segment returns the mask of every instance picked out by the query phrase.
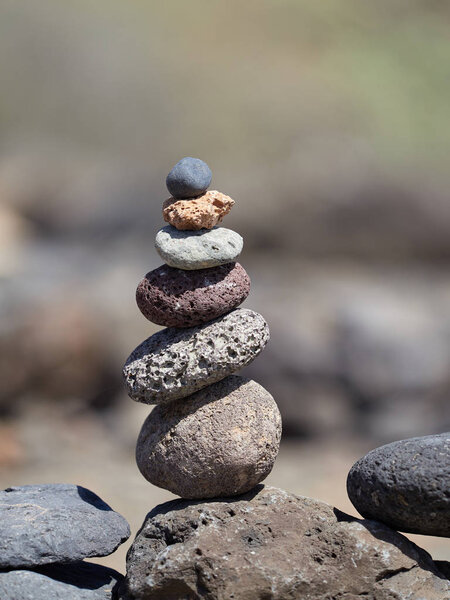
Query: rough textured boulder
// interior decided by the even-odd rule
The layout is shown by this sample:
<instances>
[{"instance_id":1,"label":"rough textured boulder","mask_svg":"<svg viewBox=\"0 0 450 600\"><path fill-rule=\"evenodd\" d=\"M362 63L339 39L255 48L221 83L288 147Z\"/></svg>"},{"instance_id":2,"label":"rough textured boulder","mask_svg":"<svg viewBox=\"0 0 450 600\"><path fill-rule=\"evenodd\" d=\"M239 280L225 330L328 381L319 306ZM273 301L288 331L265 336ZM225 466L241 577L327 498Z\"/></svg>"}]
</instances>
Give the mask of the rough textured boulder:
<instances>
[{"instance_id":1,"label":"rough textured boulder","mask_svg":"<svg viewBox=\"0 0 450 600\"><path fill-rule=\"evenodd\" d=\"M437 570L429 555L398 533L377 522L360 520L345 514L322 502L293 495L275 488L259 486L241 497L203 502L174 501L158 506L148 515L129 552L127 562L127 577L121 587L119 595L122 600L230 600L374 600L448 600L450 589L447 580Z\"/></svg>"},{"instance_id":2,"label":"rough textured boulder","mask_svg":"<svg viewBox=\"0 0 450 600\"><path fill-rule=\"evenodd\" d=\"M17 570L6 572L0 572L0 600L115 600L117 587L123 576L113 570L106 567L91 563L80 562L68 565L51 565L41 568L36 571L22 570Z\"/></svg>"},{"instance_id":3,"label":"rough textured boulder","mask_svg":"<svg viewBox=\"0 0 450 600\"><path fill-rule=\"evenodd\" d=\"M398 530L418 534L450 537L450 433L439 434L397 441L375 449L355 463L349 473L347 481L347 488L350 499L357 510L366 518L377 519Z\"/></svg>"},{"instance_id":4,"label":"rough textured boulder","mask_svg":"<svg viewBox=\"0 0 450 600\"><path fill-rule=\"evenodd\" d=\"M236 261L243 248L243 238L235 231L222 227L215 227L211 230L185 231L180 231L169 225L160 230L156 235L155 244L156 249L163 260L170 266L181 269L194 270L208 268Z\"/></svg>"},{"instance_id":5,"label":"rough textured boulder","mask_svg":"<svg viewBox=\"0 0 450 600\"><path fill-rule=\"evenodd\" d=\"M139 309L146 318L154 323L168 327L188 328L210 321L230 311L240 305L247 297L250 291L250 279L244 268L238 263L230 263L225 265L192 271L183 270L164 265L146 274L139 284L136 293L136 299Z\"/></svg>"},{"instance_id":6,"label":"rough textured boulder","mask_svg":"<svg viewBox=\"0 0 450 600\"><path fill-rule=\"evenodd\" d=\"M229 213L234 204L234 200L228 196L218 191L212 190L199 197L187 200L177 200L173 198L166 200L163 204L163 217L165 221L180 230L190 230L211 229L222 221L223 217Z\"/></svg>"},{"instance_id":7,"label":"rough textured boulder","mask_svg":"<svg viewBox=\"0 0 450 600\"><path fill-rule=\"evenodd\" d=\"M237 376L229 376L221 381L205 388L187 398L159 405L153 410L144 423L137 442L136 459L141 473L153 484L168 490L184 498L206 498L242 494L261 482L271 471L278 452L281 436L281 417L277 406L271 395L256 382Z\"/></svg>"},{"instance_id":8,"label":"rough textured boulder","mask_svg":"<svg viewBox=\"0 0 450 600\"><path fill-rule=\"evenodd\" d=\"M113 510L95 494L80 486L65 484L43 484L8 488L0 493L0 568L15 568L76 561L89 557L109 555L130 536L130 530L128 524L124 518Z\"/></svg>"},{"instance_id":9,"label":"rough textured boulder","mask_svg":"<svg viewBox=\"0 0 450 600\"><path fill-rule=\"evenodd\" d=\"M269 340L269 329L262 315L247 309L236 309L231 312L211 322L193 328L183 329L169 328L158 332L140 344L132 353L127 360L123 370L124 381L129 395L134 400L150 404L154 404L186 397L201 389L230 375L251 363L259 354Z\"/></svg>"}]
</instances>

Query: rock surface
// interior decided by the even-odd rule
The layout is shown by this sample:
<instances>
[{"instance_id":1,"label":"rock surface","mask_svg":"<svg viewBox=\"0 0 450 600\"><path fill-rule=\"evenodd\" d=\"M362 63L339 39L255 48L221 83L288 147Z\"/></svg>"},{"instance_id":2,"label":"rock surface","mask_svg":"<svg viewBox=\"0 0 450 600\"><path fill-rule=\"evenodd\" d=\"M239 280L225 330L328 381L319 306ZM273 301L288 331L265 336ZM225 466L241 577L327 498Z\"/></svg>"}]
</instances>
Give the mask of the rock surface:
<instances>
[{"instance_id":1,"label":"rock surface","mask_svg":"<svg viewBox=\"0 0 450 600\"><path fill-rule=\"evenodd\" d=\"M8 488L0 493L0 568L12 568L27 567L64 562L72 562L89 557L109 555L130 536L130 530L128 524L122 516L115 512L95 494L80 486L65 484L43 484Z\"/></svg>"},{"instance_id":2,"label":"rock surface","mask_svg":"<svg viewBox=\"0 0 450 600\"><path fill-rule=\"evenodd\" d=\"M210 230L203 230L184 232L170 225L161 229L156 235L155 246L162 259L171 267L188 270L193 270L209 268L236 261L243 248L243 238L237 233L229 229L221 227L215 227Z\"/></svg>"},{"instance_id":3,"label":"rock surface","mask_svg":"<svg viewBox=\"0 0 450 600\"><path fill-rule=\"evenodd\" d=\"M433 435L408 439L385 445L372 451L355 463L349 473L347 481L348 494L354 506L364 517L379 520L395 529L412 533L450 537L450 432L439 435Z\"/></svg>"},{"instance_id":4,"label":"rock surface","mask_svg":"<svg viewBox=\"0 0 450 600\"><path fill-rule=\"evenodd\" d=\"M212 177L212 173L208 165L203 161L199 159L190 157L185 157L176 164L169 173L166 179L166 185L168 190L173 197L178 199L195 197L204 193L210 185Z\"/></svg>"},{"instance_id":5,"label":"rock surface","mask_svg":"<svg viewBox=\"0 0 450 600\"><path fill-rule=\"evenodd\" d=\"M184 498L210 498L220 496L232 496L246 492L263 480L270 473L278 453L281 436L281 417L277 406L271 395L259 384L251 380L237 376L229 376L221 381L199 391L188 398L157 406L150 414L143 425L137 442L136 457L138 467L147 480Z\"/></svg>"},{"instance_id":6,"label":"rock surface","mask_svg":"<svg viewBox=\"0 0 450 600\"><path fill-rule=\"evenodd\" d=\"M269 340L269 329L262 315L247 309L236 309L231 312L213 321L194 328L184 329L168 328L158 332L140 344L131 354L127 360L123 370L124 379L128 394L134 400L150 404L155 404L185 397L238 371L256 358Z\"/></svg>"},{"instance_id":7,"label":"rock surface","mask_svg":"<svg viewBox=\"0 0 450 600\"><path fill-rule=\"evenodd\" d=\"M119 593L121 600L159 600L178 599L227 600L231 598L243 600L447 600L450 588L447 581L437 571L429 555L398 533L377 522L356 519L320 501L296 496L275 488L260 486L242 496L205 502L176 500L156 507L147 517L130 550L127 559L127 574Z\"/></svg>"},{"instance_id":8,"label":"rock surface","mask_svg":"<svg viewBox=\"0 0 450 600\"><path fill-rule=\"evenodd\" d=\"M148 273L138 286L136 293L136 299L139 309L146 318L154 323L168 327L178 327L182 328L191 327L210 321L230 311L240 305L247 297L250 291L250 278L242 266L238 263L230 263L226 265L193 271L186 271L164 265Z\"/></svg>"},{"instance_id":9,"label":"rock surface","mask_svg":"<svg viewBox=\"0 0 450 600\"><path fill-rule=\"evenodd\" d=\"M211 190L200 196L191 200L177 200L173 198L166 200L163 204L163 219L179 230L190 230L211 229L222 221L223 217L228 214L234 204L234 200L218 191Z\"/></svg>"},{"instance_id":10,"label":"rock surface","mask_svg":"<svg viewBox=\"0 0 450 600\"><path fill-rule=\"evenodd\" d=\"M53 565L42 567L37 571L17 570L6 572L0 572L0 599L5 600L113 600L116 596L116 591L119 583L124 577L112 569L92 563L79 562L68 565Z\"/></svg>"}]
</instances>

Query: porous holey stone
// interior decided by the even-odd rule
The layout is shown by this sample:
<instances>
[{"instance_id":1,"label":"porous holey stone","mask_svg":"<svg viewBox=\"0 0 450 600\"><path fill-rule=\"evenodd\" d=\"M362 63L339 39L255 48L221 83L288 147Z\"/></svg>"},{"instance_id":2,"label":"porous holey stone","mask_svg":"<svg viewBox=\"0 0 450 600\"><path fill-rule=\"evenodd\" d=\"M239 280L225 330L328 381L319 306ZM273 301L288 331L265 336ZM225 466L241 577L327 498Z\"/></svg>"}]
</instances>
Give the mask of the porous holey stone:
<instances>
[{"instance_id":1,"label":"porous holey stone","mask_svg":"<svg viewBox=\"0 0 450 600\"><path fill-rule=\"evenodd\" d=\"M235 202L232 198L216 190L210 190L201 196L188 200L177 200L173 198L166 200L163 204L163 217L165 221L180 230L199 230L203 228L211 229L222 221L223 217L229 213Z\"/></svg>"},{"instance_id":2,"label":"porous holey stone","mask_svg":"<svg viewBox=\"0 0 450 600\"><path fill-rule=\"evenodd\" d=\"M150 414L143 425L137 442L136 455L137 464L141 472L150 482L185 498L209 498L217 496L229 496L244 493L262 481L270 473L278 453L281 436L281 417L274 399L263 387L254 381L237 376L230 376L205 388L186 398L158 405Z\"/></svg>"},{"instance_id":3,"label":"porous holey stone","mask_svg":"<svg viewBox=\"0 0 450 600\"><path fill-rule=\"evenodd\" d=\"M0 568L15 568L76 561L89 557L109 555L130 536L130 531L127 521L119 514L114 511L94 493L80 486L68 484L43 484L8 488L0 493Z\"/></svg>"},{"instance_id":4,"label":"porous holey stone","mask_svg":"<svg viewBox=\"0 0 450 600\"><path fill-rule=\"evenodd\" d=\"M139 309L146 318L154 323L168 327L192 327L212 320L240 305L247 297L250 291L250 279L244 268L238 262L189 272L164 265L146 274L138 286L136 293L136 299Z\"/></svg>"},{"instance_id":5,"label":"porous holey stone","mask_svg":"<svg viewBox=\"0 0 450 600\"><path fill-rule=\"evenodd\" d=\"M263 317L252 310L240 308L201 326L185 329L168 328L158 332L139 345L131 354L127 360L123 370L123 375L128 394L132 399L149 404L155 404L185 397L236 372L254 360L265 346L269 339L269 328Z\"/></svg>"},{"instance_id":6,"label":"porous holey stone","mask_svg":"<svg viewBox=\"0 0 450 600\"><path fill-rule=\"evenodd\" d=\"M186 270L193 270L209 268L236 261L243 249L243 238L233 230L221 227L215 227L211 230L203 229L196 231L181 231L169 225L160 230L156 235L155 244L156 249L161 257L169 266Z\"/></svg>"}]
</instances>

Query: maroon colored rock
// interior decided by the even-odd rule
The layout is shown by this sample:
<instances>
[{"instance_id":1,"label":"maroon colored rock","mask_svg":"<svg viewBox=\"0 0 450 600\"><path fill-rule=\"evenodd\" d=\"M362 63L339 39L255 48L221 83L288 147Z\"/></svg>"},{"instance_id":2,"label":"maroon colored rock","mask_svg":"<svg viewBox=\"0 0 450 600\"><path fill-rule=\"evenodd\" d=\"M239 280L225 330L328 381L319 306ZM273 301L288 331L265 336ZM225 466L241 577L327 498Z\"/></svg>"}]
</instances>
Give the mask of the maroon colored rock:
<instances>
[{"instance_id":1,"label":"maroon colored rock","mask_svg":"<svg viewBox=\"0 0 450 600\"><path fill-rule=\"evenodd\" d=\"M229 263L221 266L204 269L187 271L164 265L148 273L138 286L136 293L136 300L139 308L145 317L156 324L168 327L188 328L207 322L227 313L241 304L249 294L250 288L250 278L242 266L238 263Z\"/></svg>"}]
</instances>

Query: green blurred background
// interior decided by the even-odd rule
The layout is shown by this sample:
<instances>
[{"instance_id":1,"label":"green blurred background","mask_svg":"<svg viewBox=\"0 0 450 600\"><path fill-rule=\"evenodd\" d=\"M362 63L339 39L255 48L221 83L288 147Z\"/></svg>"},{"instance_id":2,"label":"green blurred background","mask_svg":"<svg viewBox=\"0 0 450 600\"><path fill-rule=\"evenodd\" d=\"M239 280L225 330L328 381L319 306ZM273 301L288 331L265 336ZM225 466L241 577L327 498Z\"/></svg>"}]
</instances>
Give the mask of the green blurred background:
<instances>
[{"instance_id":1,"label":"green blurred background","mask_svg":"<svg viewBox=\"0 0 450 600\"><path fill-rule=\"evenodd\" d=\"M272 392L282 411L285 432L279 459L268 481L300 494L318 497L354 514L345 492L345 476L353 462L372 447L398 439L450 429L450 199L450 4L442 0L198 1L189 2L46 0L35 2L3 0L0 6L0 449L1 485L65 480L92 488L129 519L135 532L149 509L171 495L144 482L133 459L135 439L149 408L126 399L120 380L121 365L133 348L157 329L143 318L134 303L134 289L142 276L161 262L153 248L155 232L162 226L161 203L166 198L165 175L185 154L205 159L213 170L213 186L237 200L224 224L245 236L241 261L252 277L252 292L245 305L264 314L272 330L272 343L246 372ZM437 558L450 558L448 541L415 536ZM124 571L124 549L102 562Z\"/></svg>"}]
</instances>

